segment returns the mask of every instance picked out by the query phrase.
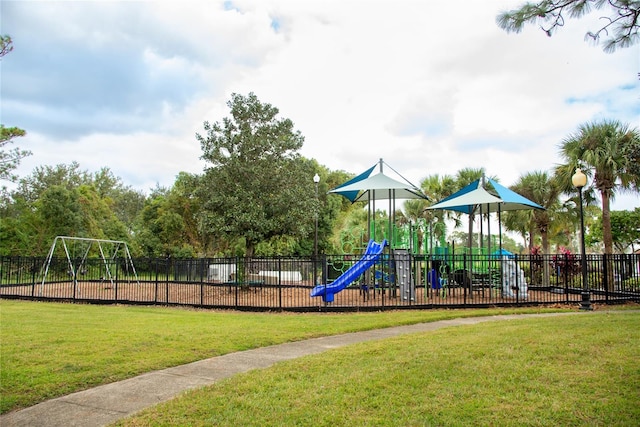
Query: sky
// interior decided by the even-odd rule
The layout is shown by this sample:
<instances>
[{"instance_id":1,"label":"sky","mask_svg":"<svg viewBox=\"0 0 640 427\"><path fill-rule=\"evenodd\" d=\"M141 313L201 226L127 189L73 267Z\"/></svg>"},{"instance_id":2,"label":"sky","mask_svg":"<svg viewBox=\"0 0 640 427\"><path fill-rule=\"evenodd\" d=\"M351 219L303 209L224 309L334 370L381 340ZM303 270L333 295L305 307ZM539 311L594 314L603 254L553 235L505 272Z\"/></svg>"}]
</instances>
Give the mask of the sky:
<instances>
[{"instance_id":1,"label":"sky","mask_svg":"<svg viewBox=\"0 0 640 427\"><path fill-rule=\"evenodd\" d=\"M16 140L16 146L33 151L16 172L21 176L29 175L36 166L79 163L81 170L96 171L106 166L128 186L147 192L157 186L172 187L178 172L201 173L206 165L195 133L204 134L203 121L218 122L230 115L227 103L233 93L255 93L259 100L279 108L281 118L290 118L306 140L300 154L332 169L359 174L382 159L415 186L426 176L452 174L463 168L481 168L507 186L529 171L550 171L562 161L558 146L584 123L613 119L640 128L640 49L638 45L609 54L585 40L585 33L596 28L601 12L570 21L550 38L534 25L517 34L508 34L495 24L498 13L520 6L522 0L460 0L455 3L431 0L392 0L80 1L0 1L0 33L11 35L15 50L0 60L0 123L25 129L28 136ZM618 194L612 209L631 209L640 206L639 196Z\"/></svg>"}]
</instances>

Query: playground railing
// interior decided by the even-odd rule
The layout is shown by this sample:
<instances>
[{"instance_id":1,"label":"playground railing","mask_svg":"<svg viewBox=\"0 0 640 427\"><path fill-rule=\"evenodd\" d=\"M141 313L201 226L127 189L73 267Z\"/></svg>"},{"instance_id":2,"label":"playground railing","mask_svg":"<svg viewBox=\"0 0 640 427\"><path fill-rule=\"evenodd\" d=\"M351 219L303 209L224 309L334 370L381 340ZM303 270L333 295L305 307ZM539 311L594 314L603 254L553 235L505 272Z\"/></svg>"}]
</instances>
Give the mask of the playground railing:
<instances>
[{"instance_id":1,"label":"playground railing","mask_svg":"<svg viewBox=\"0 0 640 427\"><path fill-rule=\"evenodd\" d=\"M245 258L241 257L188 259L154 258L133 259L134 270L125 259L77 259L33 257L0 257L0 298L114 304L174 305L245 310L316 311L451 308L558 304L579 305L584 289L588 290L592 302L596 304L620 303L630 301L640 302L640 254L587 254L586 259L586 285L583 281L582 256L569 254L496 256L479 254L439 254L399 255L387 250L357 277L349 277L348 285L335 294L332 302L324 302L320 297L310 297L313 287L331 284L358 262L363 262L363 255L323 255L317 258L301 257Z\"/></svg>"}]
</instances>

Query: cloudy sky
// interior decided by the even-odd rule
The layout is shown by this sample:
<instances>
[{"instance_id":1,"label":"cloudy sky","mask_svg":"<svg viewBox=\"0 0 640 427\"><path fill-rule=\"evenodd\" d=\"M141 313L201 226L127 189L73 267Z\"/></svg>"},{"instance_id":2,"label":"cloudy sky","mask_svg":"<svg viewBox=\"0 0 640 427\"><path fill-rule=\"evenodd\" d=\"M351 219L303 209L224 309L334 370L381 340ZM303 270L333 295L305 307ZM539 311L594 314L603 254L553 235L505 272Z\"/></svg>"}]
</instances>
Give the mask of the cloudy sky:
<instances>
[{"instance_id":1,"label":"cloudy sky","mask_svg":"<svg viewBox=\"0 0 640 427\"><path fill-rule=\"evenodd\" d=\"M434 0L380 0L94 1L0 1L1 33L12 36L15 50L1 60L1 123L25 129L29 135L16 141L20 147L34 152L17 171L24 177L36 166L78 162L83 170L95 171L106 165L129 186L146 191L158 185L171 186L180 171L202 173L201 149L195 137L205 121L216 122L229 115L227 105L231 93L254 94L278 108L282 116L290 118L306 138L302 154L330 168L359 173L382 159L415 184L430 174L453 174L463 167L483 168L509 186L524 172L550 169L559 162L558 144L583 123L611 118L640 127L640 46L608 54L584 40L584 33L596 27L600 12L577 21L572 20L551 38L532 25L520 34L507 34L494 23L498 12L518 7L523 0L460 0L454 3ZM640 205L638 196L618 197L613 209L630 209Z\"/></svg>"}]
</instances>

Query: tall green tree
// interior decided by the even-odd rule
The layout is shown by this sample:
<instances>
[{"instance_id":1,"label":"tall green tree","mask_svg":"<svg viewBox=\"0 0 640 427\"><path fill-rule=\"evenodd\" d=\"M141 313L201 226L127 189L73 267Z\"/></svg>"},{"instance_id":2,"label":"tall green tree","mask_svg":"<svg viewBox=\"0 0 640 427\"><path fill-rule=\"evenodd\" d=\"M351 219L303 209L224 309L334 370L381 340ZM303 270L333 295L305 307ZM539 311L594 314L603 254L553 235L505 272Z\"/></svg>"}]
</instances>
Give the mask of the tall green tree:
<instances>
[{"instance_id":1,"label":"tall green tree","mask_svg":"<svg viewBox=\"0 0 640 427\"><path fill-rule=\"evenodd\" d=\"M413 209L415 216L421 208L420 217L425 219L429 227L429 246L430 250L434 242L443 241L446 237L447 228L446 221L451 219L454 223L454 227L458 227L461 224L459 216L455 215L450 211L436 210L425 210L428 205L434 204L455 192L458 188L456 177L449 175L442 175L434 174L426 177L421 181L420 186L425 195L426 194L430 201L418 200L414 200L405 202L405 207ZM417 206L412 208L413 204Z\"/></svg>"},{"instance_id":2,"label":"tall green tree","mask_svg":"<svg viewBox=\"0 0 640 427\"><path fill-rule=\"evenodd\" d=\"M29 203L33 203L49 188L56 185L61 186L69 190L77 188L82 185L87 184L92 184L92 175L86 171L80 169L80 165L75 161L69 164L60 164L53 166L48 165L35 167L31 174L19 180L17 189L13 192L13 196L24 198Z\"/></svg>"},{"instance_id":3,"label":"tall green tree","mask_svg":"<svg viewBox=\"0 0 640 427\"><path fill-rule=\"evenodd\" d=\"M614 245L618 252L623 253L630 247L633 252L635 245L640 245L640 206L632 211L611 211L611 222L613 241ZM602 217L600 216L589 233L589 237L593 242L597 242L601 241L603 236Z\"/></svg>"},{"instance_id":4,"label":"tall green tree","mask_svg":"<svg viewBox=\"0 0 640 427\"><path fill-rule=\"evenodd\" d=\"M598 43L603 35L607 37L604 41L603 48L604 52L612 52L619 48L629 47L638 41L638 35L640 11L640 2L631 0L543 0L535 2L528 2L516 9L500 13L496 19L499 26L508 32L520 33L526 24L537 24L549 36L565 24L567 18L573 19L582 17L595 10L609 11L608 16L603 17L600 28L586 33L586 38Z\"/></svg>"},{"instance_id":5,"label":"tall green tree","mask_svg":"<svg viewBox=\"0 0 640 427\"><path fill-rule=\"evenodd\" d=\"M6 150L5 147L14 142L13 140L17 137L21 137L25 135L25 131L16 127L6 128L4 125L0 124L0 180L4 180L13 181L17 180L17 176L12 173L19 165L22 159L32 154L30 151L21 149L17 147L10 150Z\"/></svg>"},{"instance_id":6,"label":"tall green tree","mask_svg":"<svg viewBox=\"0 0 640 427\"><path fill-rule=\"evenodd\" d=\"M525 173L519 179L510 189L545 208L545 210L531 210L511 212L506 212L505 215L508 219L510 216L528 220L529 224L520 226L519 228L524 228L529 230L531 240L533 240L535 231L541 236L543 253L548 254L550 251L549 238L550 228L552 223L557 217L556 213L560 208L559 197L561 190L553 176L549 176L548 172L540 171ZM549 274L548 263L544 263L543 278L545 286L549 284Z\"/></svg>"},{"instance_id":7,"label":"tall green tree","mask_svg":"<svg viewBox=\"0 0 640 427\"><path fill-rule=\"evenodd\" d=\"M134 226L138 215L143 208L146 197L142 191L133 189L131 186L127 186L123 183L121 178L114 175L108 167L104 167L92 174L87 174L87 178L95 189L98 197L108 204L118 220L124 224L130 238L134 233Z\"/></svg>"},{"instance_id":8,"label":"tall green tree","mask_svg":"<svg viewBox=\"0 0 640 427\"><path fill-rule=\"evenodd\" d=\"M11 127L7 128L2 124L0 124L0 180L4 180L15 181L18 177L12 173L18 166L23 158L32 155L30 151L21 149L17 147L11 150L5 150L5 146L13 143L15 138L25 136L27 132L16 127ZM13 50L12 40L10 36L1 34L0 39L0 59Z\"/></svg>"},{"instance_id":9,"label":"tall green tree","mask_svg":"<svg viewBox=\"0 0 640 427\"><path fill-rule=\"evenodd\" d=\"M510 212L505 212L505 217L509 217L513 213L523 219L528 220L528 224L516 228L522 229L526 229L531 233L538 233L541 237L543 253L547 254L550 252L549 233L552 222L554 221L561 206L559 201L559 197L562 192L554 177L543 171L535 171L526 173L520 177L516 183L510 187L510 189L545 208L545 210L530 210Z\"/></svg>"},{"instance_id":10,"label":"tall green tree","mask_svg":"<svg viewBox=\"0 0 640 427\"><path fill-rule=\"evenodd\" d=\"M63 186L55 185L46 189L35 205L43 226L41 234L46 236L45 241L52 242L56 236L67 236L90 237L84 234L81 207L78 189L69 190Z\"/></svg>"},{"instance_id":11,"label":"tall green tree","mask_svg":"<svg viewBox=\"0 0 640 427\"><path fill-rule=\"evenodd\" d=\"M55 236L61 235L116 240L130 240L132 233L117 214L117 201L128 189L121 186L119 178L115 178L107 168L94 175L80 169L77 163L66 165L38 167L30 175L20 179L17 188L0 202L0 253L10 255L30 255L43 256L49 248Z\"/></svg>"},{"instance_id":12,"label":"tall green tree","mask_svg":"<svg viewBox=\"0 0 640 427\"><path fill-rule=\"evenodd\" d=\"M577 132L568 136L561 144L561 153L567 163L557 166L556 173L561 189L568 194L576 192L571 183L571 177L577 167L582 168L585 174L591 178L588 185L596 189L600 196L602 203L602 224L605 253L609 254L613 253L613 240L611 228L610 204L617 191L626 191L637 192L640 184L640 175L635 173L633 168L638 166L624 153L637 150L640 145L640 131L616 120L604 120L606 121L586 123L580 126Z\"/></svg>"},{"instance_id":13,"label":"tall green tree","mask_svg":"<svg viewBox=\"0 0 640 427\"><path fill-rule=\"evenodd\" d=\"M159 188L155 189L146 201L139 217L139 231L136 235L136 243L146 257L166 257L187 258L196 256L198 251L197 244L191 240L190 233L194 232L194 225L189 223L192 219L189 204L184 202L181 189L175 189L181 187L180 177L173 189Z\"/></svg>"},{"instance_id":14,"label":"tall green tree","mask_svg":"<svg viewBox=\"0 0 640 427\"><path fill-rule=\"evenodd\" d=\"M299 151L305 139L290 119L278 117L279 110L270 104L260 102L254 93L245 96L233 93L227 104L231 115L220 122L204 123L205 135L196 134L203 151L202 158L209 163L204 176L201 198L203 202L204 226L208 233L245 239L245 256L252 257L257 243L279 236L305 237L313 226L314 198L315 190L312 178L315 172L300 156Z\"/></svg>"}]
</instances>

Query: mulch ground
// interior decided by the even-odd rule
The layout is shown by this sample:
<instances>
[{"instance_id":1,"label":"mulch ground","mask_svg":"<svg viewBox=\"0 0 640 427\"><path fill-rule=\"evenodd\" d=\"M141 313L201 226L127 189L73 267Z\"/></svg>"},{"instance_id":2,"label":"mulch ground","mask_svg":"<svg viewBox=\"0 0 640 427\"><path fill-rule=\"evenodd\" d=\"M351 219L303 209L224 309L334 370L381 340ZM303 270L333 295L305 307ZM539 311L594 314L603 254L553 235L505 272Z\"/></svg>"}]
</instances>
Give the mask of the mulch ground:
<instances>
[{"instance_id":1,"label":"mulch ground","mask_svg":"<svg viewBox=\"0 0 640 427\"><path fill-rule=\"evenodd\" d=\"M107 282L79 282L75 285L71 282L40 285L16 286L5 286L0 289L0 295L25 296L47 299L73 299L87 301L103 301L187 305L231 308L254 307L267 309L324 307L325 304L320 297L310 297L312 286L301 282L285 284L281 286L264 285L240 286L232 284L213 283L195 284L158 282L122 283L113 284ZM333 307L378 307L419 305L424 306L496 305L505 303L578 304L580 300L580 294L564 294L530 289L527 300L503 297L498 290L487 288L477 288L471 293L463 288L449 288L446 294L420 285L412 294L401 295L398 289L370 289L367 293L357 288L348 288L336 294L333 302L326 305Z\"/></svg>"}]
</instances>

